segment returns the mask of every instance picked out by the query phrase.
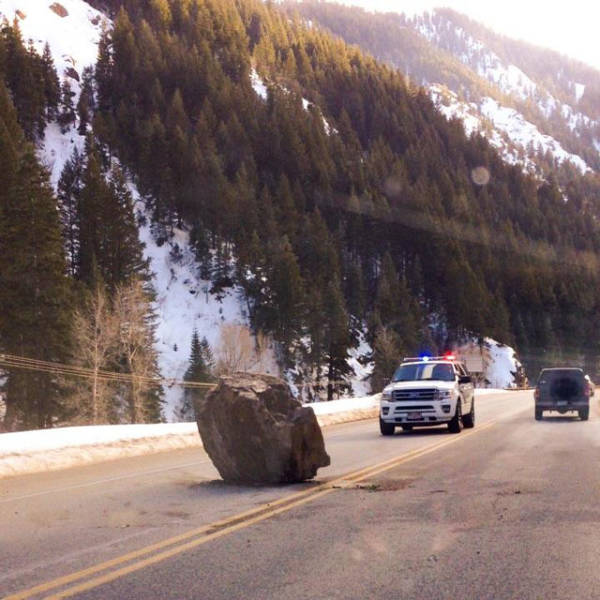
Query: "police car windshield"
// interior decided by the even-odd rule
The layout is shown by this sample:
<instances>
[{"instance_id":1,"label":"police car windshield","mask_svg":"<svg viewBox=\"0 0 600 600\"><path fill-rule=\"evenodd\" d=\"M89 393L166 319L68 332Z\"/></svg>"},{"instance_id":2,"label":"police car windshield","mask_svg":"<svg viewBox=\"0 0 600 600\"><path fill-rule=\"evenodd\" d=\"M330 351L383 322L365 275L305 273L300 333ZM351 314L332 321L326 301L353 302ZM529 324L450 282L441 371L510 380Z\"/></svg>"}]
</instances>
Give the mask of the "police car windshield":
<instances>
[{"instance_id":1,"label":"police car windshield","mask_svg":"<svg viewBox=\"0 0 600 600\"><path fill-rule=\"evenodd\" d=\"M454 381L454 371L452 365L448 363L434 363L425 362L419 363L404 364L399 367L395 373L392 382L427 380L448 381Z\"/></svg>"}]
</instances>

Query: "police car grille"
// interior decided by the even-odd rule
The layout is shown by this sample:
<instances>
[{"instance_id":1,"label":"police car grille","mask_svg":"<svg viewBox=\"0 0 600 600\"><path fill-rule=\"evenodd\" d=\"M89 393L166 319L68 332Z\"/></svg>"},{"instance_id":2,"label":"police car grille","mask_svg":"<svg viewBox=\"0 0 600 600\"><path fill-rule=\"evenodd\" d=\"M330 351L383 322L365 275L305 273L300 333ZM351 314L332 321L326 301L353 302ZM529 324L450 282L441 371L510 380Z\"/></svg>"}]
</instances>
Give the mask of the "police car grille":
<instances>
[{"instance_id":1,"label":"police car grille","mask_svg":"<svg viewBox=\"0 0 600 600\"><path fill-rule=\"evenodd\" d=\"M392 393L392 400L396 402L430 401L434 400L435 394L435 389L428 389L406 390L394 390Z\"/></svg>"}]
</instances>

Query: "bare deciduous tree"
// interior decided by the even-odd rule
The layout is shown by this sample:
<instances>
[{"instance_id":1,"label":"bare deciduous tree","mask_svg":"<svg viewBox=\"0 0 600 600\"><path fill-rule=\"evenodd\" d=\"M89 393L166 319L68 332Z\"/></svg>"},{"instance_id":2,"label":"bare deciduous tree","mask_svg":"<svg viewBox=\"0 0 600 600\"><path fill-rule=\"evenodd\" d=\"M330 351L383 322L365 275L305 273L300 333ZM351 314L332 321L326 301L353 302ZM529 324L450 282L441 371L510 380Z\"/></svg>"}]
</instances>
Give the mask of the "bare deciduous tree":
<instances>
[{"instance_id":1,"label":"bare deciduous tree","mask_svg":"<svg viewBox=\"0 0 600 600\"><path fill-rule=\"evenodd\" d=\"M380 327L377 331L373 347L374 368L370 378L372 391L376 392L380 391L389 381L398 365L401 358L400 343L397 335L391 328L385 327Z\"/></svg>"},{"instance_id":2,"label":"bare deciduous tree","mask_svg":"<svg viewBox=\"0 0 600 600\"><path fill-rule=\"evenodd\" d=\"M236 324L222 324L220 331L220 340L217 350L217 360L215 371L217 375L229 374L236 372L264 372L268 370L269 362L269 339L261 333L255 338L247 326Z\"/></svg>"},{"instance_id":3,"label":"bare deciduous tree","mask_svg":"<svg viewBox=\"0 0 600 600\"><path fill-rule=\"evenodd\" d=\"M117 348L117 339L118 333L116 320L104 287L101 283L97 283L93 291L86 296L83 306L75 310L73 321L74 347L75 359L79 365L92 369L93 375L90 380L83 380L78 383L74 397L76 409L78 414L77 420L95 424L108 422L111 410L110 402L111 390L110 384L99 377L99 370L108 369L110 364L114 359Z\"/></svg>"},{"instance_id":4,"label":"bare deciduous tree","mask_svg":"<svg viewBox=\"0 0 600 600\"><path fill-rule=\"evenodd\" d=\"M118 322L119 340L119 354L128 372L132 374L133 379L128 404L129 420L133 423L143 422L149 419L156 420L160 409L147 401L149 389L148 382L141 378L158 377L157 356L154 347L154 315L151 310L149 297L142 281L136 279L130 283L118 286L115 293L114 302L115 314Z\"/></svg>"}]
</instances>

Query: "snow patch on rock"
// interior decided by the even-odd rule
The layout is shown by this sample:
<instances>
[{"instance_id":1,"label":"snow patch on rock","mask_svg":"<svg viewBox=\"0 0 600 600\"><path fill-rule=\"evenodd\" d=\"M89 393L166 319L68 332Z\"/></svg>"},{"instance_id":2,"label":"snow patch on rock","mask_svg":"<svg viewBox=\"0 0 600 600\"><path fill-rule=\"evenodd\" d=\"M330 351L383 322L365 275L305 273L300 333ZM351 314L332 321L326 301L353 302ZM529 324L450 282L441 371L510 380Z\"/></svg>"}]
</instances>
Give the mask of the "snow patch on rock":
<instances>
[{"instance_id":1,"label":"snow patch on rock","mask_svg":"<svg viewBox=\"0 0 600 600\"><path fill-rule=\"evenodd\" d=\"M324 116L322 112L318 106L314 103L303 97L302 100L302 105L304 110L308 111L312 108L318 111L321 117L324 130L327 135L336 134L338 133L338 130L331 126L330 124Z\"/></svg>"}]
</instances>

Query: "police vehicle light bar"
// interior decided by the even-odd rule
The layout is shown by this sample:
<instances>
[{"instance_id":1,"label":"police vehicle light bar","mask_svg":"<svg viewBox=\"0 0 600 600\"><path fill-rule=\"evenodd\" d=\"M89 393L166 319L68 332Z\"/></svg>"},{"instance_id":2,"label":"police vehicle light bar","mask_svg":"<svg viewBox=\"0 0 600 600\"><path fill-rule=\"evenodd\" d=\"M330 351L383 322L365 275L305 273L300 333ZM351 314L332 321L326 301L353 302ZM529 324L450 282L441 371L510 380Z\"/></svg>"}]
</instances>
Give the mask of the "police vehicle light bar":
<instances>
[{"instance_id":1,"label":"police vehicle light bar","mask_svg":"<svg viewBox=\"0 0 600 600\"><path fill-rule=\"evenodd\" d=\"M413 361L420 361L424 362L445 360L450 361L457 360L456 356L451 353L447 353L442 356L436 356L422 355L418 357L405 357L402 362Z\"/></svg>"}]
</instances>

